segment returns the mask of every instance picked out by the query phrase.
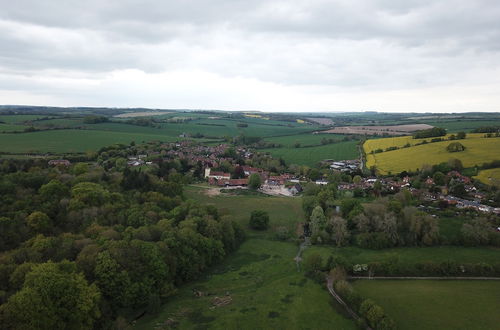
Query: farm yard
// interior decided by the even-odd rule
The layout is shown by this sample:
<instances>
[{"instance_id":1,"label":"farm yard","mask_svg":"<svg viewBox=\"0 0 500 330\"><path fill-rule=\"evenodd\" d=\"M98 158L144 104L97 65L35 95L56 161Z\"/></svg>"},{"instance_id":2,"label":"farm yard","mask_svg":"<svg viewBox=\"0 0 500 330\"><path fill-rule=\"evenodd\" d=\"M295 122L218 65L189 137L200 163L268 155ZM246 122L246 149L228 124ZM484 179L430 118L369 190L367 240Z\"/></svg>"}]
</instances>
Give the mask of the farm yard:
<instances>
[{"instance_id":1,"label":"farm yard","mask_svg":"<svg viewBox=\"0 0 500 330\"><path fill-rule=\"evenodd\" d=\"M500 281L492 281L418 280L358 280L352 285L362 296L373 299L395 320L400 329L479 329L497 329L500 322L500 315L497 310L500 297Z\"/></svg>"},{"instance_id":2,"label":"farm yard","mask_svg":"<svg viewBox=\"0 0 500 330\"><path fill-rule=\"evenodd\" d=\"M466 147L465 151L452 153L447 151L446 147L450 144L449 140L438 142L416 145L414 145L426 139L414 139L410 137L404 137L377 139L367 140L364 144L364 150L366 154L367 162L367 167L375 166L380 174L398 173L405 171L415 171L425 165L433 165L448 161L451 158L455 158L460 159L464 167L471 167L495 160L500 154L500 138L484 138L484 134L468 134L466 139L458 141ZM391 147L396 147L400 149L376 153L371 153L377 149L384 150ZM403 147L409 143L410 147Z\"/></svg>"}]
</instances>

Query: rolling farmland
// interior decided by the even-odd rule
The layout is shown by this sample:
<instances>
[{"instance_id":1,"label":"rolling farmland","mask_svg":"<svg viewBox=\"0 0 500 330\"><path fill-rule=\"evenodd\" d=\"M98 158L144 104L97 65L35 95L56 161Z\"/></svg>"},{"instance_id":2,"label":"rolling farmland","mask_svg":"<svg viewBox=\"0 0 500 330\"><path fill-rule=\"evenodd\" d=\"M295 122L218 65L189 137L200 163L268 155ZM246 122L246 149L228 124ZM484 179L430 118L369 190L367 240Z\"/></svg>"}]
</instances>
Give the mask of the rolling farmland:
<instances>
[{"instance_id":1,"label":"rolling farmland","mask_svg":"<svg viewBox=\"0 0 500 330\"><path fill-rule=\"evenodd\" d=\"M486 184L495 186L500 187L500 168L492 168L494 169L489 169L480 171L478 175L473 178L477 179Z\"/></svg>"},{"instance_id":2,"label":"rolling farmland","mask_svg":"<svg viewBox=\"0 0 500 330\"><path fill-rule=\"evenodd\" d=\"M420 140L409 137L404 137L381 139L375 139L366 141L364 145L364 149L367 156L367 167L375 166L381 174L395 173L399 173L403 171L415 171L422 168L423 165L433 165L445 162L452 158L460 159L465 167L471 167L500 158L500 138L483 138L484 134L469 134L465 140L459 140L466 148L466 151L449 153L446 148L451 142L447 140L446 141L417 145L413 145ZM384 149L395 146L400 148L400 149L378 153L371 153L374 149ZM405 148L401 148L409 142L412 146Z\"/></svg>"}]
</instances>

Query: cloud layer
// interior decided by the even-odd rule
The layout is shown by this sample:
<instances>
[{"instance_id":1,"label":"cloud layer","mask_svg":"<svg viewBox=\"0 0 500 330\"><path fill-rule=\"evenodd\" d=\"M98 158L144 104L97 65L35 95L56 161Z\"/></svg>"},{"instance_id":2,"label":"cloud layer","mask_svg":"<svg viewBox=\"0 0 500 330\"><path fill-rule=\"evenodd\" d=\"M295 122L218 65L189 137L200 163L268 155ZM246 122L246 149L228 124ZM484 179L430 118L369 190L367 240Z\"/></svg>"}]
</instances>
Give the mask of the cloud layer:
<instances>
[{"instance_id":1,"label":"cloud layer","mask_svg":"<svg viewBox=\"0 0 500 330\"><path fill-rule=\"evenodd\" d=\"M26 104L151 107L172 108L258 109L270 111L362 110L397 111L500 111L500 2L492 0L460 1L455 0L423 1L412 0L332 1L217 0L133 1L18 0L3 4L0 19L0 104Z\"/></svg>"}]
</instances>

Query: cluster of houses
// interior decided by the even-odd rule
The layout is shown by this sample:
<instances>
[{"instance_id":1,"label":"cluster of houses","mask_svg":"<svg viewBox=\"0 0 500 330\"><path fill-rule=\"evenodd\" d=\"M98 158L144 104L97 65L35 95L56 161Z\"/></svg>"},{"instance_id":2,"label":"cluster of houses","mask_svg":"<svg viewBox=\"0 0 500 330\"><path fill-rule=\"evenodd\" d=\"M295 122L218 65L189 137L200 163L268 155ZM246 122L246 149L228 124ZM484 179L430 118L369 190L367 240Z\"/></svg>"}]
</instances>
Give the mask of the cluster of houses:
<instances>
[{"instance_id":1,"label":"cluster of houses","mask_svg":"<svg viewBox=\"0 0 500 330\"><path fill-rule=\"evenodd\" d=\"M337 186L339 190L350 191L357 189L365 190L374 188L375 182L379 182L382 190L397 192L405 188L409 190L413 195L418 196L423 200L429 202L438 201L442 201L452 206L462 209L471 209L482 212L500 214L500 208L496 208L482 204L480 201L487 197L485 193L479 191L473 186L470 178L461 174L456 171L451 171L446 175L451 179L464 185L465 190L473 200L470 200L450 195L449 190L447 186L439 186L441 192L437 193L433 192L426 188L418 189L411 187L410 182L410 177L406 176L400 181L393 180L392 178L374 178L376 177L361 178L360 182L354 183L341 183ZM436 184L432 178L427 178L424 185L428 188Z\"/></svg>"},{"instance_id":2,"label":"cluster of houses","mask_svg":"<svg viewBox=\"0 0 500 330\"><path fill-rule=\"evenodd\" d=\"M72 163L68 160L64 159L55 159L53 160L49 160L48 163L49 166L70 166L71 164Z\"/></svg>"},{"instance_id":3,"label":"cluster of houses","mask_svg":"<svg viewBox=\"0 0 500 330\"><path fill-rule=\"evenodd\" d=\"M210 185L222 187L244 187L248 185L248 177L253 174L258 174L260 177L263 184L270 187L286 186L284 185L288 183L289 189L292 194L300 193L302 190L299 179L289 174L283 174L276 176L270 175L270 173L262 169L249 166L240 166L244 174L245 178L231 179L231 174L218 171L214 171L210 168L205 168L205 178L207 178Z\"/></svg>"},{"instance_id":4,"label":"cluster of houses","mask_svg":"<svg viewBox=\"0 0 500 330\"><path fill-rule=\"evenodd\" d=\"M335 170L343 172L352 172L357 170L361 168L361 164L360 160L354 160L333 161L328 160L324 162L329 162L329 167L333 170Z\"/></svg>"},{"instance_id":5,"label":"cluster of houses","mask_svg":"<svg viewBox=\"0 0 500 330\"><path fill-rule=\"evenodd\" d=\"M269 189L288 189L291 196L302 192L301 180L291 174L272 175L267 171L263 169L245 165L241 166L237 164L234 159L225 154L230 145L225 144L210 146L197 144L191 141L179 142L162 144L160 150L151 152L149 156L157 154L162 159L173 159L186 160L191 164L201 164L205 170L204 175L210 185L221 187L247 187L249 175L256 174L260 176L262 184ZM405 188L413 194L426 201L442 201L459 208L467 208L479 211L500 214L500 209L481 204L481 200L485 198L485 194L477 190L470 178L457 171L452 171L446 174L450 179L463 184L467 194L475 200L468 200L450 195L447 186L439 186L439 194L428 188L435 186L434 180L430 177L425 180L423 189L411 188L410 177L405 177L400 180L389 178L366 177L356 182L346 183L341 183L337 186L339 191L352 191L359 189L364 191L374 189L376 183L381 190L391 192L397 192ZM347 172L354 172L360 168L361 164L359 160L349 160L341 161L325 160L323 164L327 164L332 171ZM240 167L238 178L231 178L231 174L219 171L214 171L213 168L219 168L223 162L227 162L233 166ZM151 161L146 161L148 155L144 154L128 157L128 166L152 165ZM239 157L247 160L252 158L251 151L243 147L239 147L234 149ZM67 160L51 160L49 165L66 165ZM314 181L318 185L327 185L328 181L322 179Z\"/></svg>"},{"instance_id":6,"label":"cluster of houses","mask_svg":"<svg viewBox=\"0 0 500 330\"><path fill-rule=\"evenodd\" d=\"M148 165L152 165L152 161L148 161L144 160L149 156L145 154L140 154L140 155L128 157L127 164L128 166L137 167L135 166Z\"/></svg>"}]
</instances>

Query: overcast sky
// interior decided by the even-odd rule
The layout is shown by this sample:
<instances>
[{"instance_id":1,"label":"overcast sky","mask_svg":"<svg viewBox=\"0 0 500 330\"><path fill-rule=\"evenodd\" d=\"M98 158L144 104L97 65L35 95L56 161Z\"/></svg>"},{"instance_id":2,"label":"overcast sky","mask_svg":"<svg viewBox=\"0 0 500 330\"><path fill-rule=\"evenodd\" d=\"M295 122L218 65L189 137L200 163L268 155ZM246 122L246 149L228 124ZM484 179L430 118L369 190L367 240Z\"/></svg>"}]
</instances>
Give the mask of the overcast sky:
<instances>
[{"instance_id":1,"label":"overcast sky","mask_svg":"<svg viewBox=\"0 0 500 330\"><path fill-rule=\"evenodd\" d=\"M105 0L0 0L0 104L176 108L281 111L317 111L370 110L400 112L428 112L500 111L500 1L496 0L372 0L368 1L276 0Z\"/></svg>"}]
</instances>

